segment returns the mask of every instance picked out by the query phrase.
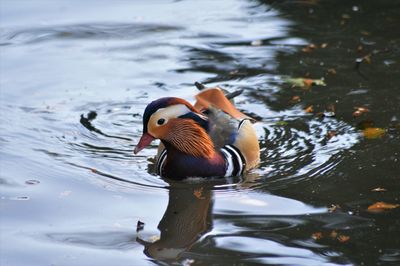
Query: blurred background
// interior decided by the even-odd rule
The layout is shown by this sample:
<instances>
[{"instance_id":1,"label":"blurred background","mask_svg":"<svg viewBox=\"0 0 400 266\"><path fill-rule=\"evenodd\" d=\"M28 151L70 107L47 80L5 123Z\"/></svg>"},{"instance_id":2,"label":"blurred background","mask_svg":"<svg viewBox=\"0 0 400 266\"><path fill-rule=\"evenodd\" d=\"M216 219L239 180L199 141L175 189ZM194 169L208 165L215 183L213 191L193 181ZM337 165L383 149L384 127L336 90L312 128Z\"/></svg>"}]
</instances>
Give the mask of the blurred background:
<instances>
[{"instance_id":1,"label":"blurred background","mask_svg":"<svg viewBox=\"0 0 400 266\"><path fill-rule=\"evenodd\" d=\"M279 1L234 0L230 1L143 1L90 1L2 0L0 6L0 265L299 265L398 265L400 261L400 61L400 3L396 1L331 1L327 0ZM262 149L260 167L240 178L175 182L162 179L150 171L157 144L134 157L133 149L141 134L143 110L149 102L163 96L176 96L192 101L196 92L195 81L211 86L219 85L230 91L244 89L243 94L236 99L238 108L258 119L256 126Z\"/></svg>"}]
</instances>

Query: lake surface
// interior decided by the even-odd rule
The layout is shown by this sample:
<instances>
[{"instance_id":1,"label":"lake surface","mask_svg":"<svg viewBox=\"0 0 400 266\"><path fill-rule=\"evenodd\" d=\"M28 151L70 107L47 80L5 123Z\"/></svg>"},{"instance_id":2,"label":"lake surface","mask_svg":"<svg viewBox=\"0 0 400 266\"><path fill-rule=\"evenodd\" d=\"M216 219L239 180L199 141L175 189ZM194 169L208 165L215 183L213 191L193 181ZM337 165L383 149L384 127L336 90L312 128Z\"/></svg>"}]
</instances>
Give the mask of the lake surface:
<instances>
[{"instance_id":1,"label":"lake surface","mask_svg":"<svg viewBox=\"0 0 400 266\"><path fill-rule=\"evenodd\" d=\"M400 265L400 191L400 3L396 1L154 1L4 1L0 1L0 213L0 265L345 265ZM238 108L260 120L255 124L262 148L260 167L239 178L205 180L199 179L177 182L161 179L151 171L156 144L135 157L133 150L141 135L143 110L150 101L163 96L176 96L193 101L196 92L195 81L211 86L218 85L230 91L245 90L236 100ZM310 85L297 78L322 79L326 86ZM375 202L386 202L388 208L368 209ZM372 135L366 133L365 128L372 128Z\"/></svg>"}]
</instances>

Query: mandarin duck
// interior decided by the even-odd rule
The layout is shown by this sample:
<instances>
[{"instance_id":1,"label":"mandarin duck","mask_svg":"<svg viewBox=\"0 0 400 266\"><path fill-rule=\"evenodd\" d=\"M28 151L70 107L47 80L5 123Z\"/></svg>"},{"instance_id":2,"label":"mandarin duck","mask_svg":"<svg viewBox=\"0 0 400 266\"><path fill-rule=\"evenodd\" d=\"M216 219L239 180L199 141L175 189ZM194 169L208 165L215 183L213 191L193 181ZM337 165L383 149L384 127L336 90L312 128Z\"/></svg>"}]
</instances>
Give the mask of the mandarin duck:
<instances>
[{"instance_id":1,"label":"mandarin duck","mask_svg":"<svg viewBox=\"0 0 400 266\"><path fill-rule=\"evenodd\" d=\"M239 111L225 95L220 87L206 88L202 84L196 83L197 88L202 89L195 97L196 101L194 105L183 99L174 97L164 97L150 103L145 109L143 117L143 133L134 151L135 155L157 138L161 141L156 159L157 174L163 177L171 179L183 179L189 177L225 177L238 176L258 165L260 156L259 142L252 124L253 119Z\"/></svg>"}]
</instances>

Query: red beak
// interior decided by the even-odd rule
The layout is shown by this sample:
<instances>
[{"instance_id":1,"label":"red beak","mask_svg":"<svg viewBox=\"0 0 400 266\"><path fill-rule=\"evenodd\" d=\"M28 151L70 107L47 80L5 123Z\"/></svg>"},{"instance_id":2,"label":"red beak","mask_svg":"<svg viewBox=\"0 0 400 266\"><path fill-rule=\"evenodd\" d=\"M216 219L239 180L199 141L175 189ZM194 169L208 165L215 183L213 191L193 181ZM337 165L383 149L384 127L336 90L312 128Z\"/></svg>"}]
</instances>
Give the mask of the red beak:
<instances>
[{"instance_id":1,"label":"red beak","mask_svg":"<svg viewBox=\"0 0 400 266\"><path fill-rule=\"evenodd\" d=\"M144 148L150 144L155 138L149 134L148 133L144 133L140 139L138 144L137 145L134 150L134 154L136 154L142 150Z\"/></svg>"}]
</instances>

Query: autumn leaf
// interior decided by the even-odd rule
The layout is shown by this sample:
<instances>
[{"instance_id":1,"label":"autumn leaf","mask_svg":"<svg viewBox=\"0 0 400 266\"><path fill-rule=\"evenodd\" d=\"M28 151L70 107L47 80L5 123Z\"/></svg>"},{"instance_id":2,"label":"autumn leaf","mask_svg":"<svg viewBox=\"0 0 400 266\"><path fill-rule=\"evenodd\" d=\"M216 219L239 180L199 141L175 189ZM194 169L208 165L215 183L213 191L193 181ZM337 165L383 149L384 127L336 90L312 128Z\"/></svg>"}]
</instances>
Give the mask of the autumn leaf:
<instances>
[{"instance_id":1,"label":"autumn leaf","mask_svg":"<svg viewBox=\"0 0 400 266\"><path fill-rule=\"evenodd\" d=\"M328 212L333 213L331 212L335 212L337 209L341 209L340 205L337 205L333 204L328 208Z\"/></svg>"},{"instance_id":2,"label":"autumn leaf","mask_svg":"<svg viewBox=\"0 0 400 266\"><path fill-rule=\"evenodd\" d=\"M294 104L300 102L301 100L300 96L296 95L294 96L293 96L289 102L292 104Z\"/></svg>"},{"instance_id":3,"label":"autumn leaf","mask_svg":"<svg viewBox=\"0 0 400 266\"><path fill-rule=\"evenodd\" d=\"M286 121L279 121L275 123L275 125L280 126L284 126L288 125L288 122Z\"/></svg>"},{"instance_id":4,"label":"autumn leaf","mask_svg":"<svg viewBox=\"0 0 400 266\"><path fill-rule=\"evenodd\" d=\"M327 132L326 136L328 140L332 138L337 135L337 132L335 131L328 131L328 134Z\"/></svg>"},{"instance_id":5,"label":"autumn leaf","mask_svg":"<svg viewBox=\"0 0 400 266\"><path fill-rule=\"evenodd\" d=\"M337 74L337 72L334 68L330 68L327 70L328 74L335 75Z\"/></svg>"},{"instance_id":6,"label":"autumn leaf","mask_svg":"<svg viewBox=\"0 0 400 266\"><path fill-rule=\"evenodd\" d=\"M313 113L314 111L313 105L311 105L306 108L303 110L307 113Z\"/></svg>"},{"instance_id":7,"label":"autumn leaf","mask_svg":"<svg viewBox=\"0 0 400 266\"><path fill-rule=\"evenodd\" d=\"M197 198L201 200L206 198L202 196L203 191L203 187L202 187L198 189L195 189L193 193L193 195Z\"/></svg>"},{"instance_id":8,"label":"autumn leaf","mask_svg":"<svg viewBox=\"0 0 400 266\"><path fill-rule=\"evenodd\" d=\"M336 238L338 235L338 233L334 230L330 233L330 237L334 239L336 239Z\"/></svg>"},{"instance_id":9,"label":"autumn leaf","mask_svg":"<svg viewBox=\"0 0 400 266\"><path fill-rule=\"evenodd\" d=\"M322 238L323 236L321 232L316 232L311 235L311 236L314 240L318 240Z\"/></svg>"},{"instance_id":10,"label":"autumn leaf","mask_svg":"<svg viewBox=\"0 0 400 266\"><path fill-rule=\"evenodd\" d=\"M353 115L352 113L353 117L358 117L365 113L369 112L370 110L368 108L362 107L353 107L356 109L353 113Z\"/></svg>"},{"instance_id":11,"label":"autumn leaf","mask_svg":"<svg viewBox=\"0 0 400 266\"><path fill-rule=\"evenodd\" d=\"M339 242L343 243L347 242L350 238L349 236L343 235L339 235L337 238Z\"/></svg>"},{"instance_id":12,"label":"autumn leaf","mask_svg":"<svg viewBox=\"0 0 400 266\"><path fill-rule=\"evenodd\" d=\"M313 84L314 81L311 79L303 79L303 84L304 82L305 87L310 88Z\"/></svg>"},{"instance_id":13,"label":"autumn leaf","mask_svg":"<svg viewBox=\"0 0 400 266\"><path fill-rule=\"evenodd\" d=\"M374 139L382 137L385 134L386 130L381 128L367 128L362 131L363 132L363 136L368 139Z\"/></svg>"},{"instance_id":14,"label":"autumn leaf","mask_svg":"<svg viewBox=\"0 0 400 266\"><path fill-rule=\"evenodd\" d=\"M312 86L326 86L326 84L323 79L318 79L300 78L284 78L283 81L290 84L294 87L309 88Z\"/></svg>"},{"instance_id":15,"label":"autumn leaf","mask_svg":"<svg viewBox=\"0 0 400 266\"><path fill-rule=\"evenodd\" d=\"M368 212L377 213L384 212L382 211L393 209L400 207L400 204L393 204L382 202L377 202L369 206L367 210Z\"/></svg>"},{"instance_id":16,"label":"autumn leaf","mask_svg":"<svg viewBox=\"0 0 400 266\"><path fill-rule=\"evenodd\" d=\"M310 52L316 48L316 45L312 44L307 45L306 47L302 48L302 51L305 52L309 53Z\"/></svg>"},{"instance_id":17,"label":"autumn leaf","mask_svg":"<svg viewBox=\"0 0 400 266\"><path fill-rule=\"evenodd\" d=\"M377 188L375 188L370 191L377 192L382 192L387 191L387 189L379 187Z\"/></svg>"}]
</instances>

